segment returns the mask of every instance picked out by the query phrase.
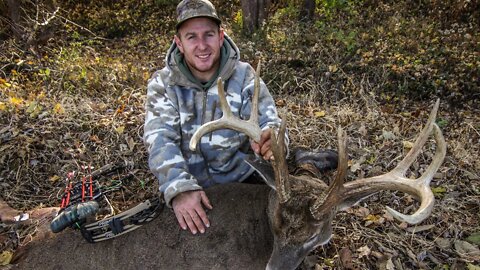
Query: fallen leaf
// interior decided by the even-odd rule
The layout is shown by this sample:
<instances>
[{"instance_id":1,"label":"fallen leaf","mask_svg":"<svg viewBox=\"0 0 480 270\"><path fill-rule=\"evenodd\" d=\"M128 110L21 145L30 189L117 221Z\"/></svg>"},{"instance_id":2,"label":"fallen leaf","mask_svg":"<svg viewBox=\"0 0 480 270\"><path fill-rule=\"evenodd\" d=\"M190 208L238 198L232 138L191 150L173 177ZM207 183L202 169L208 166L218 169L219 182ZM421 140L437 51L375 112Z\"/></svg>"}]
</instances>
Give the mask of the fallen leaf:
<instances>
[{"instance_id":1,"label":"fallen leaf","mask_svg":"<svg viewBox=\"0 0 480 270\"><path fill-rule=\"evenodd\" d=\"M383 140L389 141L387 140L392 140L396 139L396 137L393 132L384 130L382 132L382 136Z\"/></svg>"},{"instance_id":2,"label":"fallen leaf","mask_svg":"<svg viewBox=\"0 0 480 270\"><path fill-rule=\"evenodd\" d=\"M357 252L359 252L358 257L359 259L363 257L367 256L371 254L371 249L366 245L364 246L363 246L357 249Z\"/></svg>"},{"instance_id":3,"label":"fallen leaf","mask_svg":"<svg viewBox=\"0 0 480 270\"><path fill-rule=\"evenodd\" d=\"M477 232L470 235L470 236L466 238L467 241L473 244L480 245L480 232Z\"/></svg>"},{"instance_id":4,"label":"fallen leaf","mask_svg":"<svg viewBox=\"0 0 480 270\"><path fill-rule=\"evenodd\" d=\"M356 216L364 218L368 216L369 214L370 216L370 210L368 208L359 206L355 211L355 213L354 213Z\"/></svg>"},{"instance_id":5,"label":"fallen leaf","mask_svg":"<svg viewBox=\"0 0 480 270\"><path fill-rule=\"evenodd\" d=\"M115 129L118 134L123 134L125 127L126 126L120 126Z\"/></svg>"},{"instance_id":6,"label":"fallen leaf","mask_svg":"<svg viewBox=\"0 0 480 270\"><path fill-rule=\"evenodd\" d=\"M53 183L57 182L60 178L61 177L57 175L53 175L55 176L50 177L49 180L52 184Z\"/></svg>"},{"instance_id":7,"label":"fallen leaf","mask_svg":"<svg viewBox=\"0 0 480 270\"><path fill-rule=\"evenodd\" d=\"M337 65L331 65L329 66L328 67L328 68L331 73L335 73L338 69Z\"/></svg>"},{"instance_id":8,"label":"fallen leaf","mask_svg":"<svg viewBox=\"0 0 480 270\"><path fill-rule=\"evenodd\" d=\"M275 105L278 107L282 107L286 105L286 101L283 99L278 99L275 101Z\"/></svg>"},{"instance_id":9,"label":"fallen leaf","mask_svg":"<svg viewBox=\"0 0 480 270\"><path fill-rule=\"evenodd\" d=\"M350 171L352 172L356 172L359 168L360 170L361 164L358 162L354 164L350 167Z\"/></svg>"},{"instance_id":10,"label":"fallen leaf","mask_svg":"<svg viewBox=\"0 0 480 270\"><path fill-rule=\"evenodd\" d=\"M9 264L10 263L13 256L12 252L5 250L7 251L3 251L0 255L0 266L5 266Z\"/></svg>"},{"instance_id":11,"label":"fallen leaf","mask_svg":"<svg viewBox=\"0 0 480 270\"><path fill-rule=\"evenodd\" d=\"M342 248L339 252L340 261L343 267L342 269L355 269L352 258L352 253L350 249L345 247L346 248Z\"/></svg>"},{"instance_id":12,"label":"fallen leaf","mask_svg":"<svg viewBox=\"0 0 480 270\"><path fill-rule=\"evenodd\" d=\"M365 125L362 123L358 131L362 136L366 136L367 135L367 131Z\"/></svg>"},{"instance_id":13,"label":"fallen leaf","mask_svg":"<svg viewBox=\"0 0 480 270\"><path fill-rule=\"evenodd\" d=\"M443 193L445 193L447 191L445 187L440 186L438 187L432 187L431 189L434 195L443 195Z\"/></svg>"},{"instance_id":14,"label":"fallen leaf","mask_svg":"<svg viewBox=\"0 0 480 270\"><path fill-rule=\"evenodd\" d=\"M135 146L135 143L132 137L130 137L127 139L127 143L130 151L133 151Z\"/></svg>"},{"instance_id":15,"label":"fallen leaf","mask_svg":"<svg viewBox=\"0 0 480 270\"><path fill-rule=\"evenodd\" d=\"M459 240L454 241L454 246L457 253L462 257L466 259L479 260L480 260L480 251L477 247L470 243L465 241Z\"/></svg>"},{"instance_id":16,"label":"fallen leaf","mask_svg":"<svg viewBox=\"0 0 480 270\"><path fill-rule=\"evenodd\" d=\"M413 147L414 143L407 141L403 141L402 144L403 142L403 147L406 149L411 149Z\"/></svg>"},{"instance_id":17,"label":"fallen leaf","mask_svg":"<svg viewBox=\"0 0 480 270\"><path fill-rule=\"evenodd\" d=\"M440 248L445 250L450 248L451 244L451 240L444 238L438 237L440 238L438 238L434 241L437 245L439 248L440 246Z\"/></svg>"},{"instance_id":18,"label":"fallen leaf","mask_svg":"<svg viewBox=\"0 0 480 270\"><path fill-rule=\"evenodd\" d=\"M480 266L471 264L467 264L467 269L470 270L480 270Z\"/></svg>"},{"instance_id":19,"label":"fallen leaf","mask_svg":"<svg viewBox=\"0 0 480 270\"><path fill-rule=\"evenodd\" d=\"M318 118L324 117L326 115L325 111L316 111L315 113L314 111L314 116Z\"/></svg>"},{"instance_id":20,"label":"fallen leaf","mask_svg":"<svg viewBox=\"0 0 480 270\"><path fill-rule=\"evenodd\" d=\"M23 102L24 101L20 98L15 97L11 97L9 100L10 103L16 106L18 106L22 104Z\"/></svg>"},{"instance_id":21,"label":"fallen leaf","mask_svg":"<svg viewBox=\"0 0 480 270\"><path fill-rule=\"evenodd\" d=\"M61 104L60 103L56 103L53 109L53 113L56 114L63 114L65 111Z\"/></svg>"}]
</instances>

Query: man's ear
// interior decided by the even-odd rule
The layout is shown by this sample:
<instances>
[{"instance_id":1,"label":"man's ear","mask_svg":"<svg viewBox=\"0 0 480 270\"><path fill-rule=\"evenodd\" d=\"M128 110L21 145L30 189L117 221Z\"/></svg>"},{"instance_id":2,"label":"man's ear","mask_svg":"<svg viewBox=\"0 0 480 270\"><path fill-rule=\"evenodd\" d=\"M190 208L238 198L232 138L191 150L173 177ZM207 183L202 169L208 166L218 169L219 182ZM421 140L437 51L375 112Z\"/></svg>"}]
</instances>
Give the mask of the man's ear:
<instances>
[{"instance_id":1,"label":"man's ear","mask_svg":"<svg viewBox=\"0 0 480 270\"><path fill-rule=\"evenodd\" d=\"M219 29L219 34L220 40L219 38L220 43L220 47L222 47L224 40L224 30L221 26Z\"/></svg>"},{"instance_id":2,"label":"man's ear","mask_svg":"<svg viewBox=\"0 0 480 270\"><path fill-rule=\"evenodd\" d=\"M181 53L184 53L184 50L183 45L181 41L180 36L179 38L176 34L174 37L174 40Z\"/></svg>"}]
</instances>

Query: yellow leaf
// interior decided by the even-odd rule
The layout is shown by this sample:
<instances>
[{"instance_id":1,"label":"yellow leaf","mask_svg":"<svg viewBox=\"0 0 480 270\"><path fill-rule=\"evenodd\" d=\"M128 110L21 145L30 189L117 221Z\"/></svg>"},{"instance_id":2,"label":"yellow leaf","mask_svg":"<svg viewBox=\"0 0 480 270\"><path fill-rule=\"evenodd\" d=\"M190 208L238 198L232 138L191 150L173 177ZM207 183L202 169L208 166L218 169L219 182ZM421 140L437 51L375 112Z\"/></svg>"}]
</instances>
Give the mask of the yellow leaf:
<instances>
[{"instance_id":1,"label":"yellow leaf","mask_svg":"<svg viewBox=\"0 0 480 270\"><path fill-rule=\"evenodd\" d=\"M411 142L407 141L403 141L403 147L406 149L410 149L412 148L414 144Z\"/></svg>"},{"instance_id":2,"label":"yellow leaf","mask_svg":"<svg viewBox=\"0 0 480 270\"><path fill-rule=\"evenodd\" d=\"M0 266L5 266L9 264L10 264L11 260L13 256L12 252L7 250L5 251L3 251L0 255Z\"/></svg>"},{"instance_id":3,"label":"yellow leaf","mask_svg":"<svg viewBox=\"0 0 480 270\"><path fill-rule=\"evenodd\" d=\"M1 78L0 79L0 85L5 87L9 87L12 85L5 80L6 79Z\"/></svg>"},{"instance_id":4,"label":"yellow leaf","mask_svg":"<svg viewBox=\"0 0 480 270\"><path fill-rule=\"evenodd\" d=\"M316 117L320 118L325 116L326 115L325 111L317 111L314 113L315 117Z\"/></svg>"},{"instance_id":5,"label":"yellow leaf","mask_svg":"<svg viewBox=\"0 0 480 270\"><path fill-rule=\"evenodd\" d=\"M335 73L338 69L337 65L330 65L328 68L330 72Z\"/></svg>"},{"instance_id":6,"label":"yellow leaf","mask_svg":"<svg viewBox=\"0 0 480 270\"><path fill-rule=\"evenodd\" d=\"M120 126L115 129L117 133L122 134L124 131L125 127L124 126Z\"/></svg>"},{"instance_id":7,"label":"yellow leaf","mask_svg":"<svg viewBox=\"0 0 480 270\"><path fill-rule=\"evenodd\" d=\"M470 270L480 270L480 265L467 264L467 269Z\"/></svg>"},{"instance_id":8,"label":"yellow leaf","mask_svg":"<svg viewBox=\"0 0 480 270\"><path fill-rule=\"evenodd\" d=\"M54 114L63 114L65 111L61 104L60 103L56 103L53 109Z\"/></svg>"},{"instance_id":9,"label":"yellow leaf","mask_svg":"<svg viewBox=\"0 0 480 270\"><path fill-rule=\"evenodd\" d=\"M15 105L16 106L22 105L20 104L24 101L20 98L14 97L11 97L9 100L11 104Z\"/></svg>"},{"instance_id":10,"label":"yellow leaf","mask_svg":"<svg viewBox=\"0 0 480 270\"><path fill-rule=\"evenodd\" d=\"M369 221L375 222L379 220L378 216L377 215L369 214L368 216L364 218L364 220Z\"/></svg>"},{"instance_id":11,"label":"yellow leaf","mask_svg":"<svg viewBox=\"0 0 480 270\"><path fill-rule=\"evenodd\" d=\"M52 184L53 183L57 182L60 178L61 177L57 175L53 175L55 176L50 177L49 180Z\"/></svg>"},{"instance_id":12,"label":"yellow leaf","mask_svg":"<svg viewBox=\"0 0 480 270\"><path fill-rule=\"evenodd\" d=\"M44 99L46 96L45 92L42 91L39 95L38 93L37 99Z\"/></svg>"},{"instance_id":13,"label":"yellow leaf","mask_svg":"<svg viewBox=\"0 0 480 270\"><path fill-rule=\"evenodd\" d=\"M440 186L438 187L432 187L431 189L434 195L440 195L446 192L447 191L445 187Z\"/></svg>"},{"instance_id":14,"label":"yellow leaf","mask_svg":"<svg viewBox=\"0 0 480 270\"><path fill-rule=\"evenodd\" d=\"M7 108L5 103L1 102L0 103L0 111L5 111Z\"/></svg>"}]
</instances>

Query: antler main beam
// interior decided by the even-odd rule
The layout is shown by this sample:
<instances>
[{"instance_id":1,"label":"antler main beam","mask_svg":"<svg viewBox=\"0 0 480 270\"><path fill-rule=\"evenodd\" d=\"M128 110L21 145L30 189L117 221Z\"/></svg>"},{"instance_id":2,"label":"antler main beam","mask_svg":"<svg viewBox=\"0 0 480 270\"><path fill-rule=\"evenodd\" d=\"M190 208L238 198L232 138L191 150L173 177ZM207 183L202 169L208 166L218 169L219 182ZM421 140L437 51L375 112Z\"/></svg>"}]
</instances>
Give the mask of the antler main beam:
<instances>
[{"instance_id":1,"label":"antler main beam","mask_svg":"<svg viewBox=\"0 0 480 270\"><path fill-rule=\"evenodd\" d=\"M195 151L198 143L202 136L215 130L222 129L230 129L245 133L248 137L259 143L262 131L260 128L258 121L258 103L260 88L259 74L260 72L260 61L257 67L254 83L254 91L252 99L252 109L250 117L248 121L242 120L234 116L227 102L222 80L219 76L217 84L219 100L223 115L220 119L206 123L199 128L197 130L191 138L189 148L193 151Z\"/></svg>"},{"instance_id":2,"label":"antler main beam","mask_svg":"<svg viewBox=\"0 0 480 270\"><path fill-rule=\"evenodd\" d=\"M411 224L415 224L419 223L429 216L432 210L434 202L434 197L429 185L435 173L439 168L446 154L446 142L439 127L434 123L439 106L439 101L438 99L431 112L427 123L419 135L411 149L402 161L391 171L382 175L369 178L360 179L343 184L343 178L346 171L346 151L339 149L339 154L340 158L338 175L332 187L337 186L336 192L329 192L326 198L319 198L315 204L310 208L313 216L317 219L321 219L326 212L330 211L331 207L341 205L348 201L359 201L372 194L381 190L398 190L413 195L420 200L421 204L419 208L414 214L410 215L402 214L392 209L387 206L387 210L397 219ZM415 160L423 147L432 131L434 131L434 137L437 145L435 154L431 163L422 176L416 179L410 179L405 177L405 173ZM339 135L339 145L345 144L345 139Z\"/></svg>"}]
</instances>

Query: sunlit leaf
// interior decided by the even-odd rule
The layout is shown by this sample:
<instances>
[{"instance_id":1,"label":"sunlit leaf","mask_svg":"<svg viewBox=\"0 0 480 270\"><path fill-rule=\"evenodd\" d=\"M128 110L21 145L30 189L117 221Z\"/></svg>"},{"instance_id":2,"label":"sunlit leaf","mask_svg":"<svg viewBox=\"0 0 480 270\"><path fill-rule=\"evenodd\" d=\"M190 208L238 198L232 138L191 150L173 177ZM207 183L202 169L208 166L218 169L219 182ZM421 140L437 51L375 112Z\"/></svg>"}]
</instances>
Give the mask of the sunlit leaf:
<instances>
[{"instance_id":1,"label":"sunlit leaf","mask_svg":"<svg viewBox=\"0 0 480 270\"><path fill-rule=\"evenodd\" d=\"M11 251L5 250L7 251L3 251L0 255L0 266L4 266L9 265L12 259L13 255Z\"/></svg>"},{"instance_id":2,"label":"sunlit leaf","mask_svg":"<svg viewBox=\"0 0 480 270\"><path fill-rule=\"evenodd\" d=\"M335 73L338 69L337 65L330 65L328 68L330 72Z\"/></svg>"},{"instance_id":3,"label":"sunlit leaf","mask_svg":"<svg viewBox=\"0 0 480 270\"><path fill-rule=\"evenodd\" d=\"M50 176L49 180L51 183L55 183L56 182L59 180L60 180L60 176L56 175L55 175L51 177Z\"/></svg>"},{"instance_id":4,"label":"sunlit leaf","mask_svg":"<svg viewBox=\"0 0 480 270\"><path fill-rule=\"evenodd\" d=\"M361 257L369 256L371 253L371 249L366 245L361 247L356 250L358 253L358 258L363 258Z\"/></svg>"},{"instance_id":5,"label":"sunlit leaf","mask_svg":"<svg viewBox=\"0 0 480 270\"><path fill-rule=\"evenodd\" d=\"M120 126L115 129L117 133L122 134L123 134L125 127L126 126Z\"/></svg>"},{"instance_id":6,"label":"sunlit leaf","mask_svg":"<svg viewBox=\"0 0 480 270\"><path fill-rule=\"evenodd\" d=\"M364 220L369 221L374 221L374 222L378 220L378 216L373 214L370 214L364 218Z\"/></svg>"},{"instance_id":7,"label":"sunlit leaf","mask_svg":"<svg viewBox=\"0 0 480 270\"><path fill-rule=\"evenodd\" d=\"M324 117L326 115L325 111L316 111L315 113L314 111L314 116L318 118Z\"/></svg>"},{"instance_id":8,"label":"sunlit leaf","mask_svg":"<svg viewBox=\"0 0 480 270\"><path fill-rule=\"evenodd\" d=\"M447 191L445 187L441 186L437 186L439 187L432 187L431 189L434 195L443 195L443 193L445 193Z\"/></svg>"},{"instance_id":9,"label":"sunlit leaf","mask_svg":"<svg viewBox=\"0 0 480 270\"><path fill-rule=\"evenodd\" d=\"M414 143L407 141L403 141L402 144L403 142L403 147L406 149L411 149L413 147Z\"/></svg>"},{"instance_id":10,"label":"sunlit leaf","mask_svg":"<svg viewBox=\"0 0 480 270\"><path fill-rule=\"evenodd\" d=\"M11 97L9 100L9 102L13 105L18 106L22 104L23 103L23 99L15 97Z\"/></svg>"},{"instance_id":11,"label":"sunlit leaf","mask_svg":"<svg viewBox=\"0 0 480 270\"><path fill-rule=\"evenodd\" d=\"M56 103L53 109L53 113L56 114L63 114L65 111L63 107L60 103Z\"/></svg>"},{"instance_id":12,"label":"sunlit leaf","mask_svg":"<svg viewBox=\"0 0 480 270\"><path fill-rule=\"evenodd\" d=\"M480 270L480 266L479 265L467 264L467 269L470 270Z\"/></svg>"}]
</instances>

